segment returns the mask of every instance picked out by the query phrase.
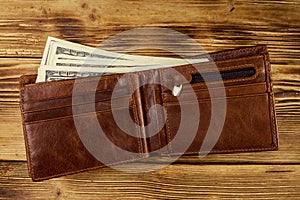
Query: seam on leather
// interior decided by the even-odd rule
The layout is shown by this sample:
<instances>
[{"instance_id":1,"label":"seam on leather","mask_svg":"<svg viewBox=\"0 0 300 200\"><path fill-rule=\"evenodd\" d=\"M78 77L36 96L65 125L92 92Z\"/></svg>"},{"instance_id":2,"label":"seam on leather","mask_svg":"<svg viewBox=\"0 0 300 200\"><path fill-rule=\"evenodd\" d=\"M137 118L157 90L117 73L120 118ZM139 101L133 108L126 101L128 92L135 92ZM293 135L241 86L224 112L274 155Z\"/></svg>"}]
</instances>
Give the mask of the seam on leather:
<instances>
[{"instance_id":1,"label":"seam on leather","mask_svg":"<svg viewBox=\"0 0 300 200\"><path fill-rule=\"evenodd\" d=\"M80 79L73 79L57 81L45 82L37 83L26 85L25 86L25 87L33 90L36 89L41 89L47 87L52 87L62 85L70 85L74 84L75 80L78 80L79 83L90 82L94 81L99 79L99 77L91 77L87 78L83 78L79 80ZM111 74L113 75L105 76L101 76L101 79L104 80L111 79L115 79L119 78L122 74ZM34 76L32 75L27 75L30 76Z\"/></svg>"},{"instance_id":2,"label":"seam on leather","mask_svg":"<svg viewBox=\"0 0 300 200\"><path fill-rule=\"evenodd\" d=\"M211 153L220 152L235 152L252 151L256 150L257 151L268 150L272 150L277 148L277 139L275 135L273 134L277 131L274 130L275 125L274 123L274 119L275 117L273 111L274 107L273 103L275 102L270 102L271 110L271 119L273 124L272 126L273 132L272 130L273 140L274 138L272 147L264 148L256 148L244 149L224 150L214 150L210 151ZM265 74L270 78L264 81L268 84L269 88L271 84L270 75L270 63L265 61L267 60L263 59L267 56L267 52L263 52L263 55L254 56L250 56L248 57L258 58L262 58L265 65L267 62L268 67L264 66L264 69L268 68L268 70L267 74L265 70ZM170 154L168 151L168 155L179 154L191 154L195 153L199 154L199 152L192 151L190 152L179 152L173 153L173 150ZM166 124L168 135L168 140L170 140L170 131L168 118L168 116L166 120ZM185 74L190 73L199 72L196 70L190 70L192 71L184 72L180 72ZM246 49L247 50L241 49L240 50L236 50L236 52L241 51L249 52L252 50ZM264 46L259 46L259 48L262 48L262 51L266 51L266 47ZM258 76L258 73L251 77L254 79ZM257 73L258 69L253 63L253 66L256 70ZM273 99L272 95L270 95L272 93L267 92L272 99ZM162 68L164 69L159 69L162 71L167 70L167 68ZM234 67L224 67L226 68L222 68L220 69L232 68ZM163 99L165 103L165 95L163 95ZM242 79L238 81L242 81L246 78L242 78ZM166 115L168 115L167 112L167 108L166 111ZM161 81L164 81L163 77ZM204 63L202 64L206 64L208 63ZM276 143L274 146L274 142ZM226 60L223 61L226 62Z\"/></svg>"},{"instance_id":3,"label":"seam on leather","mask_svg":"<svg viewBox=\"0 0 300 200\"><path fill-rule=\"evenodd\" d=\"M166 124L165 122L166 130L166 145L168 146L168 150L167 154L170 155L173 151L172 146L170 142L171 142L170 128L169 117L167 109L165 109L166 115ZM165 69L162 69L158 72L160 73L160 77L163 87L165 84L163 83L165 83L164 79L162 75L162 73L164 70ZM163 102L162 102L165 108L166 97L161 93L162 98Z\"/></svg>"},{"instance_id":4,"label":"seam on leather","mask_svg":"<svg viewBox=\"0 0 300 200\"><path fill-rule=\"evenodd\" d=\"M31 88L25 88L23 82L21 82L20 94L21 100L20 104L22 119L23 129L25 138L26 154L28 159L27 163L29 167L29 172L32 179L36 181L43 180L56 177L67 175L89 170L92 169L103 168L103 167L117 164L126 163L132 161L139 160L145 157L141 152L141 145L140 141L138 144L139 150L139 155L141 155L137 158L127 160L118 162L115 162L109 165L105 165L101 164L102 165L94 166L89 168L85 168L78 170L74 171L70 171L62 173L49 176L45 176L38 178L35 175L34 167L32 165L31 149L29 144L28 135L24 120L24 110L23 106L24 98L24 94L25 90L29 89L33 89ZM135 109L133 109L134 113L134 119L136 123L136 118L136 114ZM136 108L135 102L134 100L134 105ZM48 85L43 87L46 87L50 84L46 84ZM30 75L33 76L35 75ZM139 130L138 133L139 135Z\"/></svg>"},{"instance_id":5,"label":"seam on leather","mask_svg":"<svg viewBox=\"0 0 300 200\"><path fill-rule=\"evenodd\" d=\"M157 103L156 99L156 95L155 91L156 93L155 86L153 91L151 88L150 92L154 92L152 93L153 101L154 103L155 101L155 105ZM156 72L153 73L153 71L150 71L148 74L149 76L146 76L146 74L142 74L144 77L143 81L144 80L145 80L151 76L153 76L154 79L155 77L154 73ZM161 134L159 134L161 130L159 130L157 129L158 132L156 133L157 135L159 147L161 148L160 135ZM156 117L155 118L157 126L159 123L158 118L158 114L156 109L155 114ZM146 103L145 107L148 108L150 108L147 100L145 101ZM146 92L148 92L148 88L147 87Z\"/></svg>"},{"instance_id":6,"label":"seam on leather","mask_svg":"<svg viewBox=\"0 0 300 200\"><path fill-rule=\"evenodd\" d=\"M250 77L245 78L241 78L230 80L223 80L224 83L229 83L242 81L246 81L253 80L257 78L259 74L258 71L258 67L254 66L254 64L244 64L246 65L242 65L227 67L221 69L227 70L234 69L244 68L240 66L245 66L250 67L248 66L255 68L256 72L255 75L254 75ZM200 71L192 69L194 70L192 70L183 72L180 73L185 74L197 73ZM210 82L207 84L212 84L220 82L221 81L212 81L214 82ZM193 83L193 85L202 85L206 83L204 83ZM205 72L209 72L207 71L202 71Z\"/></svg>"},{"instance_id":7,"label":"seam on leather","mask_svg":"<svg viewBox=\"0 0 300 200\"><path fill-rule=\"evenodd\" d=\"M30 103L45 102L53 100L58 100L69 99L67 98L72 99L73 97L73 95L64 95L66 96L61 96L48 98L35 100L24 101L24 103ZM95 94L99 94L103 92L110 92L114 91L110 89L108 90L96 90ZM87 93L83 93L78 95L74 95L75 97L84 96L88 94L93 94L93 92L85 92ZM125 97L130 96L130 94L123 94L125 95L114 98L115 99L122 98L123 96ZM102 98L100 99L104 101L106 100L110 100L112 98ZM30 89L32 88L28 89L28 90L32 90Z\"/></svg>"},{"instance_id":8,"label":"seam on leather","mask_svg":"<svg viewBox=\"0 0 300 200\"><path fill-rule=\"evenodd\" d=\"M162 147L163 149L161 138L162 137L166 138L165 137L165 130L164 125L163 128L156 134L158 134L157 139L158 137L158 145L160 149L159 148L159 152ZM162 95L161 85L159 85L158 89L159 91L159 98L161 102L161 104L163 104ZM158 75L158 80L160 84L161 79L161 74L159 70L157 71ZM164 115L164 111L162 111L161 118L161 120L165 121L164 120L165 116ZM153 92L156 92L156 88L155 91Z\"/></svg>"},{"instance_id":9,"label":"seam on leather","mask_svg":"<svg viewBox=\"0 0 300 200\"><path fill-rule=\"evenodd\" d=\"M23 117L24 111L23 105L24 99L24 94L25 88L23 82L20 89L21 102L20 105L22 116L23 129L25 137L25 143L27 151L26 154L29 159L29 171L31 176L33 180L43 180L60 176L77 173L91 169L103 168L106 165L100 165L75 171L71 171L50 176L46 176L41 178L36 178L35 175L34 169L32 165L31 155L30 150L30 146L28 143L28 136L27 131L24 125L24 115ZM272 128L273 146L275 143L275 146L271 148L255 148L245 149L223 150L212 150L211 153L218 152L226 152L249 151L258 150L256 151L263 150L272 150L278 147L277 135L276 128L275 109L274 102L274 97L273 92L269 92L269 97L270 109ZM257 46L255 47L249 47L246 49L230 50L227 52L223 52L212 54L213 56L226 58L226 56L230 58L230 53L232 54L240 52L253 52L256 50L260 50L265 54L266 46ZM60 82L48 82L43 85L31 85L26 86L26 90L29 89L29 90L37 88L51 87L53 85L66 85L70 83L74 82L74 80L67 80L62 83ZM270 64L268 60L268 55L264 55L266 65L268 65L267 74L266 72L268 78L267 82L270 89L271 85ZM110 165L118 164L141 159L142 158L136 158L132 159L119 162L113 163ZM166 110L166 129L168 129L167 133L168 133L170 129L168 126L168 114ZM167 145L170 141L171 137L167 134ZM136 122L136 110L134 109L134 119ZM107 77L111 78L115 78L120 75L113 75L113 77L109 76ZM165 97L162 95L163 104L165 104ZM192 153L200 153L198 152L184 152L185 154ZM149 72L141 72L135 74L147 73L151 73ZM33 77L36 75L27 75L27 77ZM159 73L165 69L158 69ZM140 146L141 145L139 142L139 151L141 151ZM168 152L168 155L173 154L173 153ZM136 108L135 99L134 104ZM236 57L232 59L237 59ZM140 132L137 133L140 135ZM171 147L171 144L168 145Z\"/></svg>"},{"instance_id":10,"label":"seam on leather","mask_svg":"<svg viewBox=\"0 0 300 200\"><path fill-rule=\"evenodd\" d=\"M32 161L30 147L29 143L27 130L25 124L23 103L24 99L23 92L24 94L24 86L22 80L20 82L21 86L20 93L20 105L21 113L22 123L24 135L26 150L26 156L28 161L27 164L29 173L31 178L33 178L35 173L34 174L34 169L32 165Z\"/></svg>"},{"instance_id":11,"label":"seam on leather","mask_svg":"<svg viewBox=\"0 0 300 200\"><path fill-rule=\"evenodd\" d=\"M251 94L239 95L235 96L225 97L211 98L214 100L215 100L230 99L228 100L235 99L248 97L252 97L263 96L270 93L266 92L262 92L264 93ZM172 102L168 101L170 102L165 102L166 106L178 105L180 104L175 101L170 101ZM182 103L184 105L188 104L195 103L195 101L191 100L183 100ZM198 103L207 102L211 100L209 97L208 99L204 99L196 100Z\"/></svg>"},{"instance_id":12,"label":"seam on leather","mask_svg":"<svg viewBox=\"0 0 300 200\"><path fill-rule=\"evenodd\" d=\"M139 154L142 158L143 154L143 151L141 147L142 143L142 139L140 131L140 129L136 126L137 135L136 135L138 138L138 142ZM134 116L134 120L137 126L139 123L139 119L138 121L137 115L136 108L137 110L136 102L135 98L131 98L133 99L133 103L134 109L133 108ZM132 75L130 75L130 81L131 79L129 86L131 90L132 91L134 92L133 88L132 81L135 77Z\"/></svg>"},{"instance_id":13,"label":"seam on leather","mask_svg":"<svg viewBox=\"0 0 300 200\"><path fill-rule=\"evenodd\" d=\"M180 71L180 72L181 73L186 73L186 67L191 67L196 66L197 68L197 65L204 67L209 67L213 64L217 65L220 64L234 62L242 61L252 59L263 59L263 55L253 55L255 56L251 56L235 58L224 60L211 61L199 63L193 64L189 64L177 66L173 67L173 68ZM202 69L201 72L208 72L213 71L209 68L205 68L207 69ZM169 68L162 68L158 70L166 70ZM220 69L225 69L229 67L227 67L220 67ZM240 64L243 65L249 65L247 64ZM238 66L234 66L234 67L238 67L239 65ZM231 65L230 67L232 67ZM182 70L181 72L180 70ZM195 71L197 71L196 69Z\"/></svg>"},{"instance_id":14,"label":"seam on leather","mask_svg":"<svg viewBox=\"0 0 300 200\"><path fill-rule=\"evenodd\" d=\"M95 104L100 103L98 104L104 103L108 103L109 99L103 99L105 100L94 101L96 102L92 102L86 103L88 102L76 104L68 104L60 106L57 106L48 108L44 109L46 108L38 109L27 109L24 113L26 114L38 112L45 111L53 110L58 109L70 107L77 106L85 105L90 104ZM129 94L128 96L119 98L117 99L121 99L123 98L125 99L126 97L130 97ZM106 110L102 110L105 111L110 109L104 109ZM122 107L117 107L120 108L124 108ZM37 101L36 103L38 103Z\"/></svg>"},{"instance_id":15,"label":"seam on leather","mask_svg":"<svg viewBox=\"0 0 300 200\"><path fill-rule=\"evenodd\" d=\"M276 120L275 116L276 114L275 110L274 95L272 88L271 72L271 68L270 63L269 56L270 55L266 54L264 56L264 63L266 66L267 70L267 78L269 94L269 102L270 106L269 106L271 118L272 136L272 140L273 144L276 149L278 148L278 142L277 138L278 136L276 128Z\"/></svg>"},{"instance_id":16,"label":"seam on leather","mask_svg":"<svg viewBox=\"0 0 300 200\"><path fill-rule=\"evenodd\" d=\"M107 110L102 110L94 112L90 112L86 113L78 114L75 115L75 114L59 117L50 118L39 120L32 121L28 122L25 122L26 125L38 123L52 121L58 120L62 120L66 119L73 118L73 116L86 116L94 114L100 114L105 113L105 114L110 112L113 109L105 109ZM133 110L135 109L133 104L132 106L128 107L131 108ZM127 107L122 107L124 108L116 108L119 109L124 109ZM24 113L22 114L26 114L28 113Z\"/></svg>"},{"instance_id":17,"label":"seam on leather","mask_svg":"<svg viewBox=\"0 0 300 200\"><path fill-rule=\"evenodd\" d=\"M138 157L140 158L136 158L123 161L117 162L111 163L113 164L106 165L102 164L102 163L96 166L86 168L74 171L70 171L63 173L53 175L49 176L46 176L38 178L34 176L32 178L33 180L38 181L44 180L57 177L68 175L75 174L77 173L86 171L96 169L107 167L119 164L128 163L126 162L136 161L141 159L145 157Z\"/></svg>"},{"instance_id":18,"label":"seam on leather","mask_svg":"<svg viewBox=\"0 0 300 200\"><path fill-rule=\"evenodd\" d=\"M248 92L247 90L247 93L244 93L240 96L250 94L248 95L255 94L265 93L269 92L267 90L266 82L259 82L261 83L256 83L248 84L246 85L251 85L250 87L264 86L265 88L265 90L263 91L253 90L253 92ZM182 92L181 90L181 95L187 96L191 94L192 93L208 93L208 90L206 89L197 89L184 91L184 87ZM235 89L239 89L242 87L248 87L245 85L236 85L232 86L226 86L226 88ZM168 102L169 100L170 102L170 98L172 99L174 96L169 92L168 92L161 93L167 97L165 98L169 98ZM226 97L230 97L239 96L241 95L235 95L231 94L231 95L226 94ZM216 90L217 91L223 88L218 87L220 88L215 87L217 88L212 88L212 90ZM212 98L221 98L218 96L216 96ZM200 99L206 99L201 97Z\"/></svg>"},{"instance_id":19,"label":"seam on leather","mask_svg":"<svg viewBox=\"0 0 300 200\"><path fill-rule=\"evenodd\" d=\"M229 59L233 58L245 57L244 53L245 54L249 53L258 54L263 54L267 52L267 48L266 45L259 45L255 46L243 47L239 49L234 49L217 52L210 53L209 55L212 57L216 57L216 60L220 58L223 59ZM238 53L242 53L242 55L237 55L240 57L233 57L237 54L240 54ZM198 57L196 56L193 57L197 58ZM202 57L200 56L202 55L198 56L199 57ZM250 55L245 55L248 56Z\"/></svg>"},{"instance_id":20,"label":"seam on leather","mask_svg":"<svg viewBox=\"0 0 300 200\"><path fill-rule=\"evenodd\" d=\"M243 149L239 148L241 149L224 150L213 150L207 153L225 153L236 152L240 152L257 151L272 150L275 148L271 147L267 147L263 148L251 148ZM186 152L171 153L171 155L184 154L182 155L189 154L198 154L202 152L196 151L188 151Z\"/></svg>"}]
</instances>

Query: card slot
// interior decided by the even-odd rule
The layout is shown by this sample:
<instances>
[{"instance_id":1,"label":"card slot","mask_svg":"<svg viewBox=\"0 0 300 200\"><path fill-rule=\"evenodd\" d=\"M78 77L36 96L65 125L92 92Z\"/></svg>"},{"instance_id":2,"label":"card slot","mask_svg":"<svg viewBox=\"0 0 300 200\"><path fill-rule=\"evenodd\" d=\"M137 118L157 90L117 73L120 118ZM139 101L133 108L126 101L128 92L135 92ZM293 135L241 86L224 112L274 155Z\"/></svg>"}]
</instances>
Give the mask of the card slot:
<instances>
[{"instance_id":1,"label":"card slot","mask_svg":"<svg viewBox=\"0 0 300 200\"><path fill-rule=\"evenodd\" d=\"M118 88L121 89L129 90L132 83L132 77L130 76L124 79L120 82L118 82L120 75L116 76L112 75L107 77L102 76L99 81L99 77L89 77L80 79L55 81L51 82L38 83L32 84L26 84L26 76L21 78L20 82L21 84L20 94L23 98L23 102L30 102L41 101L55 98L53 99L68 97L73 95L74 91L73 90L75 82L76 84L76 95L84 95L88 93L102 92L113 91L116 84L118 83Z\"/></svg>"},{"instance_id":2,"label":"card slot","mask_svg":"<svg viewBox=\"0 0 300 200\"><path fill-rule=\"evenodd\" d=\"M225 89L228 88L239 88L243 87L245 89L250 86L250 87L254 86L253 87L262 85L266 85L266 82L261 82L257 83L250 83L246 84L230 85L227 86L223 85L225 86L216 85L216 87L211 87L209 88L215 89L219 89L225 87ZM183 87L182 93L189 92L198 91L202 91L207 90L207 87L204 88L202 87L197 88L199 87L187 87L185 84Z\"/></svg>"},{"instance_id":3,"label":"card slot","mask_svg":"<svg viewBox=\"0 0 300 200\"><path fill-rule=\"evenodd\" d=\"M211 152L219 152L238 151L242 149L246 151L263 150L267 148L272 149L276 149L276 141L274 137L272 128L274 125L271 119L272 114L269 108L270 107L269 102L270 101L268 93L256 95L247 95L227 98L227 103L226 114L223 128L222 128L220 136L218 136L216 143ZM173 145L170 147L171 154L174 153L199 153L200 148L203 144L204 139L207 135L208 127L210 126L212 113L211 108L211 101L207 100L198 101L200 115L197 133L189 148L184 152L181 151L180 146ZM165 103L166 115L167 120L166 124L167 138L169 142L173 140L178 131L180 126L185 123L190 123L188 118L181 119L181 109L191 110L191 116L194 109L195 103L184 102L180 105L177 101L177 103ZM193 130L193 128L186 125L185 133L187 134ZM214 131L212 127L211 138L215 138ZM221 122L214 122L215 125ZM209 152L212 149L205 149Z\"/></svg>"},{"instance_id":4,"label":"card slot","mask_svg":"<svg viewBox=\"0 0 300 200\"><path fill-rule=\"evenodd\" d=\"M207 82L212 82L228 80L244 79L249 78L255 75L256 73L256 69L252 66L250 64L250 66L228 70L222 70L218 72L213 72L199 73L195 73L191 74L192 78L190 84L200 83ZM204 77L207 79L206 81L204 78Z\"/></svg>"},{"instance_id":5,"label":"card slot","mask_svg":"<svg viewBox=\"0 0 300 200\"><path fill-rule=\"evenodd\" d=\"M183 87L182 91L179 96L180 100L185 101L192 100L190 99L196 95L199 100L214 98L218 98L223 95L225 89L226 95L226 97L236 97L246 95L252 95L259 94L267 92L267 86L265 82L261 83L249 84L236 86L227 86L224 88L219 87L215 88L211 88L211 93L209 93L208 89L187 90L187 92ZM177 97L173 96L170 90L169 92L165 92L162 94L164 99L164 102L175 102L177 101Z\"/></svg>"},{"instance_id":6,"label":"card slot","mask_svg":"<svg viewBox=\"0 0 300 200\"><path fill-rule=\"evenodd\" d=\"M40 180L67 174L73 173L103 166L107 163L101 164L102 160L96 159L82 140L82 135L80 138L80 130L86 130L83 134L88 133L84 136L93 141L95 137L97 141L97 147L102 148L98 155L103 156L109 156L110 161L108 165L134 160L144 157L141 138L139 129L127 123L129 119L124 119L124 123L131 132L132 135L127 134L117 126L113 119L112 114L108 112L104 114L97 114L97 119L102 129L104 134L99 134L95 135L94 127L89 122L94 119L93 116L84 116L79 120L83 120L83 123L78 126L83 126L79 129L75 125L74 120L70 118L61 120L43 122L39 123L23 124L26 141L27 154L31 175L35 180ZM136 154L125 155L121 155L115 146ZM135 122L137 122L137 117L132 108L130 111Z\"/></svg>"},{"instance_id":7,"label":"card slot","mask_svg":"<svg viewBox=\"0 0 300 200\"><path fill-rule=\"evenodd\" d=\"M107 109L103 110L98 110L95 112L88 112L80 114L73 115L72 113L68 113L67 115L63 115L63 116L47 118L43 119L44 114L40 113L36 113L35 116L29 116L25 114L23 115L24 117L24 124L31 124L49 122L47 121L63 120L72 118L75 116L85 116L97 114L107 113L111 113L112 110L110 109ZM128 106L130 107L126 107L114 108L117 110L128 109L131 111L136 110L136 106ZM63 114L66 114L62 112L60 112ZM40 119L37 118L40 117Z\"/></svg>"},{"instance_id":8,"label":"card slot","mask_svg":"<svg viewBox=\"0 0 300 200\"><path fill-rule=\"evenodd\" d=\"M177 85L182 85L189 84L192 88L201 89L206 88L208 84L211 87L217 87L221 85L227 86L236 85L256 83L266 82L265 66L264 61L264 57L260 55L258 56L253 56L244 58L227 60L223 62L218 61L213 63L203 63L195 65L187 66L182 66L176 67L172 70L162 69L161 72L161 81L165 87L162 92L166 92L167 88L172 88ZM205 83L202 75L206 74ZM220 76L216 75L220 72Z\"/></svg>"},{"instance_id":9,"label":"card slot","mask_svg":"<svg viewBox=\"0 0 300 200\"><path fill-rule=\"evenodd\" d=\"M259 68L253 64L247 64L243 65L240 65L227 67L223 68L219 68L219 71L201 71L201 73L200 74L197 70L193 70L186 72L182 72L185 76L189 77L188 80L190 80L190 84L192 88L198 88L196 87L203 88L207 86L205 85L215 86L219 86L220 84L224 84L225 86L230 85L253 83L263 82L265 81L264 74L264 70L263 68ZM206 74L206 80L202 77ZM219 74L220 80L217 75L217 74Z\"/></svg>"},{"instance_id":10,"label":"card slot","mask_svg":"<svg viewBox=\"0 0 300 200\"><path fill-rule=\"evenodd\" d=\"M228 100L238 98L253 97L258 96L262 96L270 93L266 92L263 92L265 93L249 94L241 95L222 97L218 97L203 99L198 99L197 102L199 103L206 101L211 101L211 99L216 100L221 100L226 98ZM168 102L164 101L164 105L169 106L167 105L172 105L176 104L179 105L179 102L178 101L174 101ZM185 100L179 101L183 104L192 104L196 101L194 101L190 99L189 100Z\"/></svg>"},{"instance_id":11,"label":"card slot","mask_svg":"<svg viewBox=\"0 0 300 200\"><path fill-rule=\"evenodd\" d=\"M80 93L75 95L74 96L72 91L70 94L71 95L62 95L58 97L54 96L51 97L38 100L32 100L28 101L24 100L24 103L30 103L41 102L45 101L46 102L51 100L62 99L76 97L84 96L86 95L95 93L96 95L98 94L102 94L103 96L107 95L112 94L113 90L114 89L106 89L104 90L97 90L94 92L90 92ZM118 94L116 95L125 95L130 94L130 89L127 85L126 87L118 88ZM109 98L108 96L107 98Z\"/></svg>"},{"instance_id":12,"label":"card slot","mask_svg":"<svg viewBox=\"0 0 300 200\"><path fill-rule=\"evenodd\" d=\"M73 103L72 100L73 100L72 97L65 98L61 99L53 99L48 101L44 101L38 102L28 103L28 102L23 104L24 109L24 113L29 113L42 111L47 110L62 108L73 106L82 105L90 102L89 98L85 99L82 99L85 97L83 96L82 95L83 98L80 98L80 103ZM100 96L96 94L95 97L95 102L92 103L98 103L108 101L110 102L112 100L111 97L104 98L103 99L101 94ZM124 96L120 96L112 99L117 101L121 99L130 99L131 97L131 95L128 95Z\"/></svg>"}]
</instances>

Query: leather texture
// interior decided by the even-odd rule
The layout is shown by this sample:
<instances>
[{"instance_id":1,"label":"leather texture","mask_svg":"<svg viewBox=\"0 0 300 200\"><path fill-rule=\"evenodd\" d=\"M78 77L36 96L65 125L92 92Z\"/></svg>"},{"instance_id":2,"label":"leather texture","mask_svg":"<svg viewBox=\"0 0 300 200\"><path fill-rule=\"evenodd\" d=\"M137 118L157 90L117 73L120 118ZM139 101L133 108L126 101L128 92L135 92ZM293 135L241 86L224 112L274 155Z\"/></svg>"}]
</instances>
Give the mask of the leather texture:
<instances>
[{"instance_id":1,"label":"leather texture","mask_svg":"<svg viewBox=\"0 0 300 200\"><path fill-rule=\"evenodd\" d=\"M120 82L120 78L125 74L109 75L101 77L100 81L95 77L76 79L76 84L80 86L76 93L81 100L81 104L74 104L74 86L75 80L67 80L42 83L35 83L36 75L25 75L20 78L20 102L29 173L34 181L38 181L111 165L138 160L151 156L196 155L200 152L212 120L212 105L214 101L226 100L226 117L220 135L212 149L206 149L211 153L222 153L252 151L278 150L278 139L269 55L265 45L254 46L209 54L211 62L130 73ZM105 135L95 139L99 148L99 154L110 158L106 164L99 161L90 153L82 142L74 121L74 117L80 118L86 131L85 135L88 138L92 120L96 117ZM192 141L187 141L191 132L195 132L193 126L186 126L183 135L175 139L182 123L193 124L194 120L186 121L180 117L182 110L187 110L193 113L198 106L200 119ZM214 72L215 65L222 75L224 82L213 80L206 82L193 80L199 72L208 74ZM176 85L183 84L182 77L189 82L194 82L188 87L184 85L179 98L173 96L170 89ZM115 122L111 104L112 98L119 105L116 109L123 127L130 131L130 135ZM133 154L121 155L114 149L114 145ZM94 94L94 106L92 110L87 96ZM150 135L149 124L153 123L157 134ZM114 88L117 83L119 89L117 95L112 95ZM92 83L97 81L96 87L92 89L85 83ZM106 146L107 137L113 145ZM157 104L162 105L163 109L159 107L152 107ZM80 113L74 114L74 106ZM189 145L184 149L180 143ZM196 97L197 102L193 101L193 93ZM226 96L222 96L222 91L226 91ZM155 118L149 115L150 109ZM183 76L178 79L178 72ZM126 114L129 109L130 119ZM202 58L202 54L194 58ZM236 79L235 74L240 74ZM142 128L136 128L138 124Z\"/></svg>"}]
</instances>

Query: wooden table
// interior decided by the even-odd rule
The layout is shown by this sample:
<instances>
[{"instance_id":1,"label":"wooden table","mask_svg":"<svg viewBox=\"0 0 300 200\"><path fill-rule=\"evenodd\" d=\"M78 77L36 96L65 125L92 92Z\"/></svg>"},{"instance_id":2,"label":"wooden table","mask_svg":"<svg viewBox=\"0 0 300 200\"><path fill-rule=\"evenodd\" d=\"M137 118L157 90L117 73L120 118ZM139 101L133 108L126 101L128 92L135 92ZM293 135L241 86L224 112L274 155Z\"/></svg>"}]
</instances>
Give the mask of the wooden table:
<instances>
[{"instance_id":1,"label":"wooden table","mask_svg":"<svg viewBox=\"0 0 300 200\"><path fill-rule=\"evenodd\" d=\"M252 198L256 199L277 198L300 198L300 48L300 1L265 1L235 0L221 1L179 0L162 2L146 0L140 1L131 0L123 1L66 0L52 1L31 0L23 1L1 0L0 25L0 163L0 198L25 199L86 199L90 198L105 199L126 199L142 198L169 199L182 198L186 199L211 198ZM155 26L174 29L188 35L197 41L209 52L264 43L268 45L271 58L280 138L280 150L272 152L243 153L210 155L203 159L195 157L184 157L164 169L148 173L130 174L106 168L36 183L28 177L23 136L19 111L18 80L21 74L36 73L48 35L88 45L95 46L112 35L138 27L157 27ZM126 165L126 167L143 167L143 163Z\"/></svg>"}]
</instances>

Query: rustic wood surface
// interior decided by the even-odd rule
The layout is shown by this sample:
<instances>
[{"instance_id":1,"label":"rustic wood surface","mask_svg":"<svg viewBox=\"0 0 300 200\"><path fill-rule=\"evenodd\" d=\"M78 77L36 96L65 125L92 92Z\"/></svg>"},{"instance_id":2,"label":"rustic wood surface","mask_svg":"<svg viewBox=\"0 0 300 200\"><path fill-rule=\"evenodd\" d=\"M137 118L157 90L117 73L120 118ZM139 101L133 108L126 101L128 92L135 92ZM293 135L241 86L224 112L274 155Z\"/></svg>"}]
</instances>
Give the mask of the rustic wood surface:
<instances>
[{"instance_id":1,"label":"rustic wood surface","mask_svg":"<svg viewBox=\"0 0 300 200\"><path fill-rule=\"evenodd\" d=\"M53 1L31 0L25 1L0 0L1 7L0 18L0 159L0 199L87 199L91 198L100 199L138 199L151 198L158 199L239 198L255 199L280 198L300 199L300 194L300 28L300 1L271 1L229 0L207 1L195 0L155 1L145 0L141 1L129 0L124 1L64 0ZM33 182L28 177L23 136L18 103L18 79L21 74L35 73L40 62L47 35L52 36L92 46L96 46L112 35L137 27L161 27L174 29L190 36L202 45L208 52L258 44L267 44L270 52L276 100L276 109L280 139L280 151L210 155L202 159L195 157L182 157L175 163L161 170L139 174L129 174L110 169L101 169L37 183ZM166 55L153 50L140 50L144 54ZM151 159L150 164L160 164L168 159ZM129 47L135 43L134 38L129 38L123 43ZM125 167L143 167L144 163L123 165ZM121 50L117 45L108 49ZM157 46L164 46L157 41Z\"/></svg>"}]
</instances>

